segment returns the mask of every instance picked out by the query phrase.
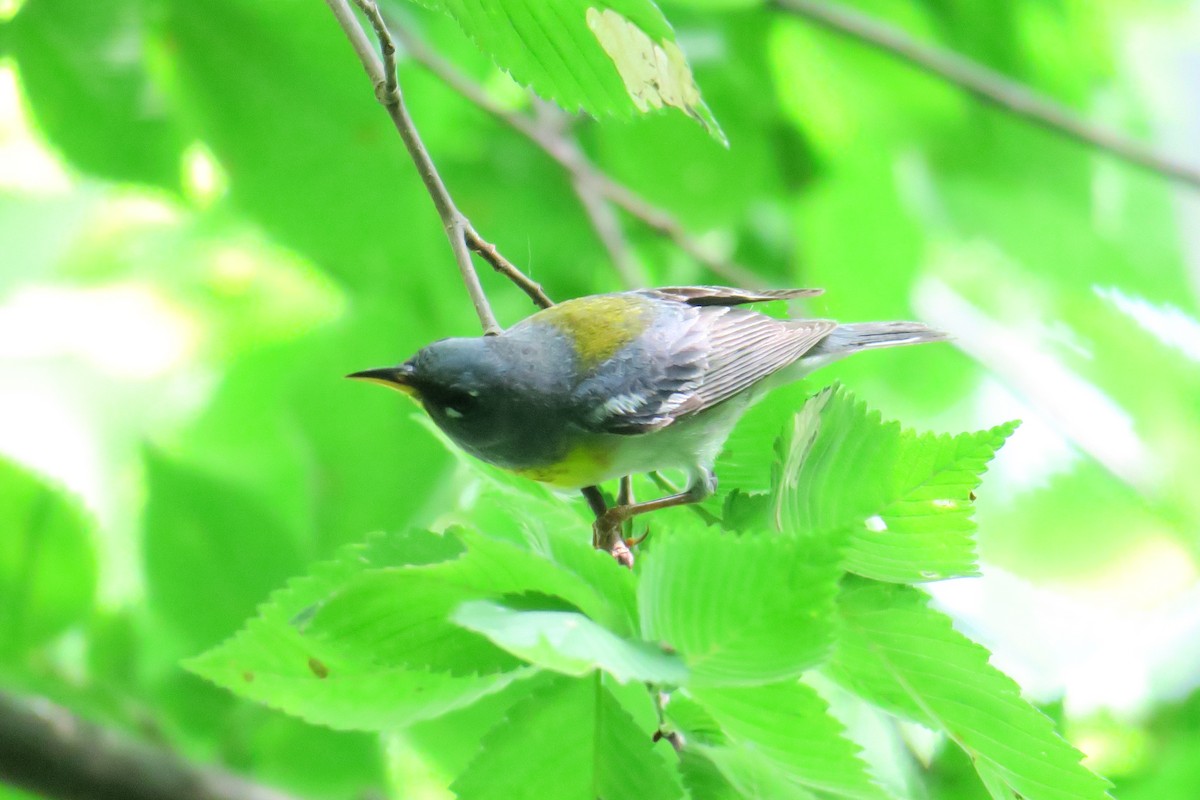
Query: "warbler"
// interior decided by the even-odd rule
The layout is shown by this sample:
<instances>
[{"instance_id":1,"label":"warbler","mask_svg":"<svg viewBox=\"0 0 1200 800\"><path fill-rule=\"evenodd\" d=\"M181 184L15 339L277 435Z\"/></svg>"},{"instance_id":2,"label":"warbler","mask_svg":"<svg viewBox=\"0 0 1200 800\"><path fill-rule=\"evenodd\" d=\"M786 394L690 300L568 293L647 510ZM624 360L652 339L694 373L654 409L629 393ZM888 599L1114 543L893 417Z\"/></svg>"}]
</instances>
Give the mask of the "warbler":
<instances>
[{"instance_id":1,"label":"warbler","mask_svg":"<svg viewBox=\"0 0 1200 800\"><path fill-rule=\"evenodd\" d=\"M824 319L781 319L744 307L749 304L818 295L821 289L749 291L717 286L684 286L581 297L541 310L499 335L437 340L400 365L356 372L347 377L377 382L412 395L442 430L463 450L489 463L562 489L578 489L628 475L674 468L685 471L689 482L683 492L649 502L620 504L605 513L596 530L612 533L624 520L647 511L701 500L716 491L715 460L739 417L768 391L859 350L941 341L946 335L914 321L843 324Z\"/></svg>"}]
</instances>

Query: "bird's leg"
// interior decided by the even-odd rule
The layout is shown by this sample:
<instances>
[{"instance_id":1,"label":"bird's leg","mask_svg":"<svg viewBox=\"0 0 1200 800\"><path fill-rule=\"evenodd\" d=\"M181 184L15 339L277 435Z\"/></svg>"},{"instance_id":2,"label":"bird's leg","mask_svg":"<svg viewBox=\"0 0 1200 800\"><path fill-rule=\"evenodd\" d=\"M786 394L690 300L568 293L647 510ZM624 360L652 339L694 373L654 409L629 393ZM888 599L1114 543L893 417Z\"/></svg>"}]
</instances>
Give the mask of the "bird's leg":
<instances>
[{"instance_id":1,"label":"bird's leg","mask_svg":"<svg viewBox=\"0 0 1200 800\"><path fill-rule=\"evenodd\" d=\"M598 486L586 486L581 491L591 510L598 521L607 511L607 504ZM601 545L599 538L599 529L594 525L593 532L593 547L599 549Z\"/></svg>"},{"instance_id":2,"label":"bird's leg","mask_svg":"<svg viewBox=\"0 0 1200 800\"><path fill-rule=\"evenodd\" d=\"M620 478L618 491L616 499L616 506L622 506L635 504L632 475L627 475ZM622 538L627 542L629 542L633 529L632 520L627 520L622 527Z\"/></svg>"},{"instance_id":3,"label":"bird's leg","mask_svg":"<svg viewBox=\"0 0 1200 800\"><path fill-rule=\"evenodd\" d=\"M632 476L628 475L620 478L618 493L616 501L618 506L623 505L632 505L634 501L632 480Z\"/></svg>"},{"instance_id":4,"label":"bird's leg","mask_svg":"<svg viewBox=\"0 0 1200 800\"><path fill-rule=\"evenodd\" d=\"M610 552L623 565L632 567L633 557L621 536L621 527L624 522L638 515L662 509L700 502L716 491L716 477L710 472L706 472L683 492L640 503L620 504L609 509L596 520L594 527L594 537L597 544Z\"/></svg>"},{"instance_id":5,"label":"bird's leg","mask_svg":"<svg viewBox=\"0 0 1200 800\"><path fill-rule=\"evenodd\" d=\"M662 490L672 494L678 493L681 491L679 487L659 472L655 471L648 474L651 480ZM714 525L720 523L721 519L706 509L697 505L692 510L708 525Z\"/></svg>"}]
</instances>

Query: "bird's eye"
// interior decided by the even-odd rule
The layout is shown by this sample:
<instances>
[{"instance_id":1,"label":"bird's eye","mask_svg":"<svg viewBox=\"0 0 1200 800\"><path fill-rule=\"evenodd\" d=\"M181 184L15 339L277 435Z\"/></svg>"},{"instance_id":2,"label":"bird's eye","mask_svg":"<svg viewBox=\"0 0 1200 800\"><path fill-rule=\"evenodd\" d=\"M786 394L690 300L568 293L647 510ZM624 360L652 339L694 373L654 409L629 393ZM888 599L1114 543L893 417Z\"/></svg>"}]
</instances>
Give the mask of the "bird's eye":
<instances>
[{"instance_id":1,"label":"bird's eye","mask_svg":"<svg viewBox=\"0 0 1200 800\"><path fill-rule=\"evenodd\" d=\"M473 393L467 393L456 393L446 398L443 405L446 416L453 419L460 419L472 412L477 407L477 395Z\"/></svg>"}]
</instances>

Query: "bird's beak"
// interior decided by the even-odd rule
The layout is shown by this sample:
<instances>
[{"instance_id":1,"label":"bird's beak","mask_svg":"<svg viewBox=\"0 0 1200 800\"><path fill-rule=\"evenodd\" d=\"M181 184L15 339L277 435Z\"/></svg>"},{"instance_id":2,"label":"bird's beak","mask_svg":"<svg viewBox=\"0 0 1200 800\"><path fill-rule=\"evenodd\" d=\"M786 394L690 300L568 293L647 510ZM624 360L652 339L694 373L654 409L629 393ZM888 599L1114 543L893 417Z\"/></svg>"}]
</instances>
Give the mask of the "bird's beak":
<instances>
[{"instance_id":1,"label":"bird's beak","mask_svg":"<svg viewBox=\"0 0 1200 800\"><path fill-rule=\"evenodd\" d=\"M351 379L372 382L403 392L412 396L416 396L416 389L411 385L412 367L406 363L396 367L374 368L353 373L346 376Z\"/></svg>"}]
</instances>

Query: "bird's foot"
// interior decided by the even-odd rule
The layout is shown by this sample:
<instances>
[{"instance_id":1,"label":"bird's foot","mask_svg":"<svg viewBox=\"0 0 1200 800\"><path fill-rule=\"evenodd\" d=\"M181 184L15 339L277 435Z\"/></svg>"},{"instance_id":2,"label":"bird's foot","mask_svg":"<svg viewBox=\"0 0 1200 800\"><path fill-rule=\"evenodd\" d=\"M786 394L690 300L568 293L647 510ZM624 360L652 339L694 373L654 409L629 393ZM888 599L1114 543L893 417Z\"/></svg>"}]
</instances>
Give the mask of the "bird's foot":
<instances>
[{"instance_id":1,"label":"bird's foot","mask_svg":"<svg viewBox=\"0 0 1200 800\"><path fill-rule=\"evenodd\" d=\"M597 549L602 549L610 553L619 564L628 568L632 568L634 561L633 553L622 535L622 527L624 522L628 517L623 506L616 506L597 518L593 526L593 546Z\"/></svg>"},{"instance_id":2,"label":"bird's foot","mask_svg":"<svg viewBox=\"0 0 1200 800\"><path fill-rule=\"evenodd\" d=\"M619 564L631 570L634 564L634 555L624 540L618 537L613 544L609 552Z\"/></svg>"}]
</instances>

